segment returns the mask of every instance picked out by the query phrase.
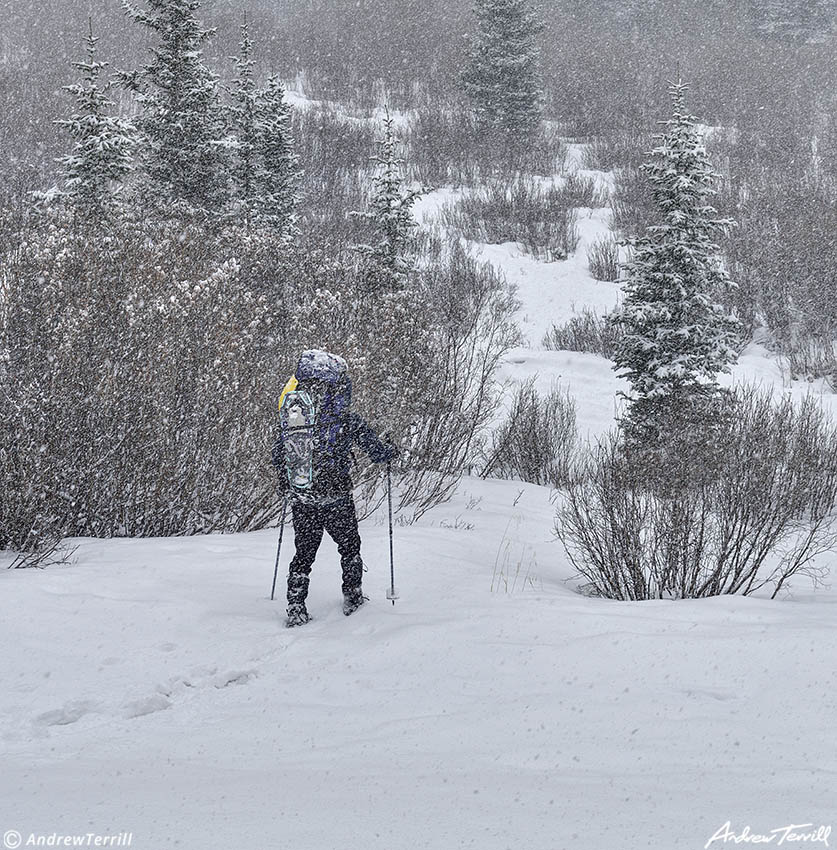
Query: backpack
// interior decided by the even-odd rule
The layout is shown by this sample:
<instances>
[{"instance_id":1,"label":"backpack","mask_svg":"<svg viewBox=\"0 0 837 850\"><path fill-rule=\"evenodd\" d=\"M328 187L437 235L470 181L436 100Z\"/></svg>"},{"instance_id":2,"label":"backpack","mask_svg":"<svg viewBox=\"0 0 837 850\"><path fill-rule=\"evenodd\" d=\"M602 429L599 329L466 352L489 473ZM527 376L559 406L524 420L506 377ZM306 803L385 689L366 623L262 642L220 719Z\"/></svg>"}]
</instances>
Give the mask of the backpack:
<instances>
[{"instance_id":1,"label":"backpack","mask_svg":"<svg viewBox=\"0 0 837 850\"><path fill-rule=\"evenodd\" d=\"M292 493L301 501L315 501L322 495L323 486L317 487L319 476L325 481L336 479L339 460L338 439L349 412L351 401L351 383L346 362L341 357L317 350L307 350L301 355L295 373L285 386L279 402L280 424L284 447L285 470Z\"/></svg>"}]
</instances>

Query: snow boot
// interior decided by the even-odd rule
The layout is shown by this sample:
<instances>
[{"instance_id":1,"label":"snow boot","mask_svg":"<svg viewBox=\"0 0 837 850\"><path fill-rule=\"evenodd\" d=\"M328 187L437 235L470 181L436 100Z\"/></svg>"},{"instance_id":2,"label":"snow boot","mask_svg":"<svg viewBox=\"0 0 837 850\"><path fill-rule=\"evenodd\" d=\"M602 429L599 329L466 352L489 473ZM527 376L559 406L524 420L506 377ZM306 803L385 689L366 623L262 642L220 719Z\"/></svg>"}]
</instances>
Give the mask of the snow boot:
<instances>
[{"instance_id":1,"label":"snow boot","mask_svg":"<svg viewBox=\"0 0 837 850\"><path fill-rule=\"evenodd\" d=\"M343 611L344 615L348 616L355 612L364 602L368 601L368 597L363 595L361 587L358 586L345 591L343 595Z\"/></svg>"},{"instance_id":2,"label":"snow boot","mask_svg":"<svg viewBox=\"0 0 837 850\"><path fill-rule=\"evenodd\" d=\"M290 628L306 624L310 618L304 602L293 602L288 605L287 614L286 627Z\"/></svg>"}]
</instances>

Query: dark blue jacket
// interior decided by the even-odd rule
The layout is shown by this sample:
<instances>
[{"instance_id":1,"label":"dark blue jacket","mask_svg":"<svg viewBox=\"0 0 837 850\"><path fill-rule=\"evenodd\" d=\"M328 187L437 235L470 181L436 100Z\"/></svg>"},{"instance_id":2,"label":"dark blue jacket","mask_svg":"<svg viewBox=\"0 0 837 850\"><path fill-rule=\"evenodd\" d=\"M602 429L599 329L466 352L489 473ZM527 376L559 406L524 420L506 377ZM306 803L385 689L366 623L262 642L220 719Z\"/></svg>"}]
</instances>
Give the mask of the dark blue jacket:
<instances>
[{"instance_id":1,"label":"dark blue jacket","mask_svg":"<svg viewBox=\"0 0 837 850\"><path fill-rule=\"evenodd\" d=\"M314 472L311 492L319 500L328 501L348 496L352 492L353 486L350 471L353 445L357 445L375 462L385 462L394 458L398 452L394 446L382 443L370 426L357 413L348 413L343 420L331 445L322 439L317 440L314 450ZM272 450L273 463L279 472L280 485L284 491L290 490L285 467L284 454L284 441L281 430Z\"/></svg>"}]
</instances>

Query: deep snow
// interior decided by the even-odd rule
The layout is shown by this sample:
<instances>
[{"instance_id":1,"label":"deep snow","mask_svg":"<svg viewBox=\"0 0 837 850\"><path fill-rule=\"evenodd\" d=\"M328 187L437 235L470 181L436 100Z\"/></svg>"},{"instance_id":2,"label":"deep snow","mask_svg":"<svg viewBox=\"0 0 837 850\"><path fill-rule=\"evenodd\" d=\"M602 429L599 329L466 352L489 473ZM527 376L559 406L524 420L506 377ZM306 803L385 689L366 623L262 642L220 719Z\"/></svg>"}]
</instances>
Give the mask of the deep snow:
<instances>
[{"instance_id":1,"label":"deep snow","mask_svg":"<svg viewBox=\"0 0 837 850\"><path fill-rule=\"evenodd\" d=\"M73 567L0 572L3 596L2 827L37 833L133 832L133 847L456 848L700 848L725 821L763 831L793 823L831 823L837 765L835 738L835 593L802 591L792 600L725 598L686 602L616 603L577 595L567 564L551 534L552 504L545 488L506 482L466 480L457 497L413 526L396 528L397 577L402 599L393 607L386 599L388 529L373 519L362 526L370 603L348 619L340 611L338 559L334 545L325 541L313 577L309 606L315 621L294 631L281 627L282 603L268 601L276 533L161 540L81 541Z\"/></svg>"}]
</instances>

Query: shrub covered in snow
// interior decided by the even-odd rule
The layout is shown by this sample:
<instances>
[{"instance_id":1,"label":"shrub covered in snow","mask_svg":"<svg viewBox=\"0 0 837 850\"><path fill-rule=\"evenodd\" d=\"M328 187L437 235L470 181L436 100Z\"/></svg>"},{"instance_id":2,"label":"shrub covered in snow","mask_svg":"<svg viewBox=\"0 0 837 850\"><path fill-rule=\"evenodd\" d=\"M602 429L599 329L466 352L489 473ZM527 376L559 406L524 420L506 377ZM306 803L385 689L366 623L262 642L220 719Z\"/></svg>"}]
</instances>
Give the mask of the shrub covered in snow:
<instances>
[{"instance_id":1,"label":"shrub covered in snow","mask_svg":"<svg viewBox=\"0 0 837 850\"><path fill-rule=\"evenodd\" d=\"M673 455L651 466L646 454L629 450L613 434L578 459L558 510L556 530L575 568L593 593L615 599L687 598L735 593L747 595L765 587L775 596L792 576L803 575L816 580L823 574L814 559L837 546L833 513L837 503L837 429L810 396L797 406L789 397L775 404L769 394L746 387L727 403L723 430L713 442L696 443L692 454Z\"/></svg>"},{"instance_id":2,"label":"shrub covered in snow","mask_svg":"<svg viewBox=\"0 0 837 850\"><path fill-rule=\"evenodd\" d=\"M142 229L132 224L116 225L105 234L71 227L62 208L48 210L23 244L4 258L0 319L0 393L7 411L0 432L2 506L0 510L0 548L34 549L58 535L158 535L253 529L275 521L279 507L268 449L275 431L277 396L300 350L320 345L346 357L353 371L358 409L402 444L408 467L401 490L403 505L421 510L443 498L473 455L480 426L490 417L494 402L493 374L498 358L514 340L506 284L455 250L438 246L435 262L400 291L370 294L361 266L353 258L341 259L276 245L272 232L227 228L216 235L192 224L147 221ZM372 491L376 470L361 469L359 477Z\"/></svg>"}]
</instances>

